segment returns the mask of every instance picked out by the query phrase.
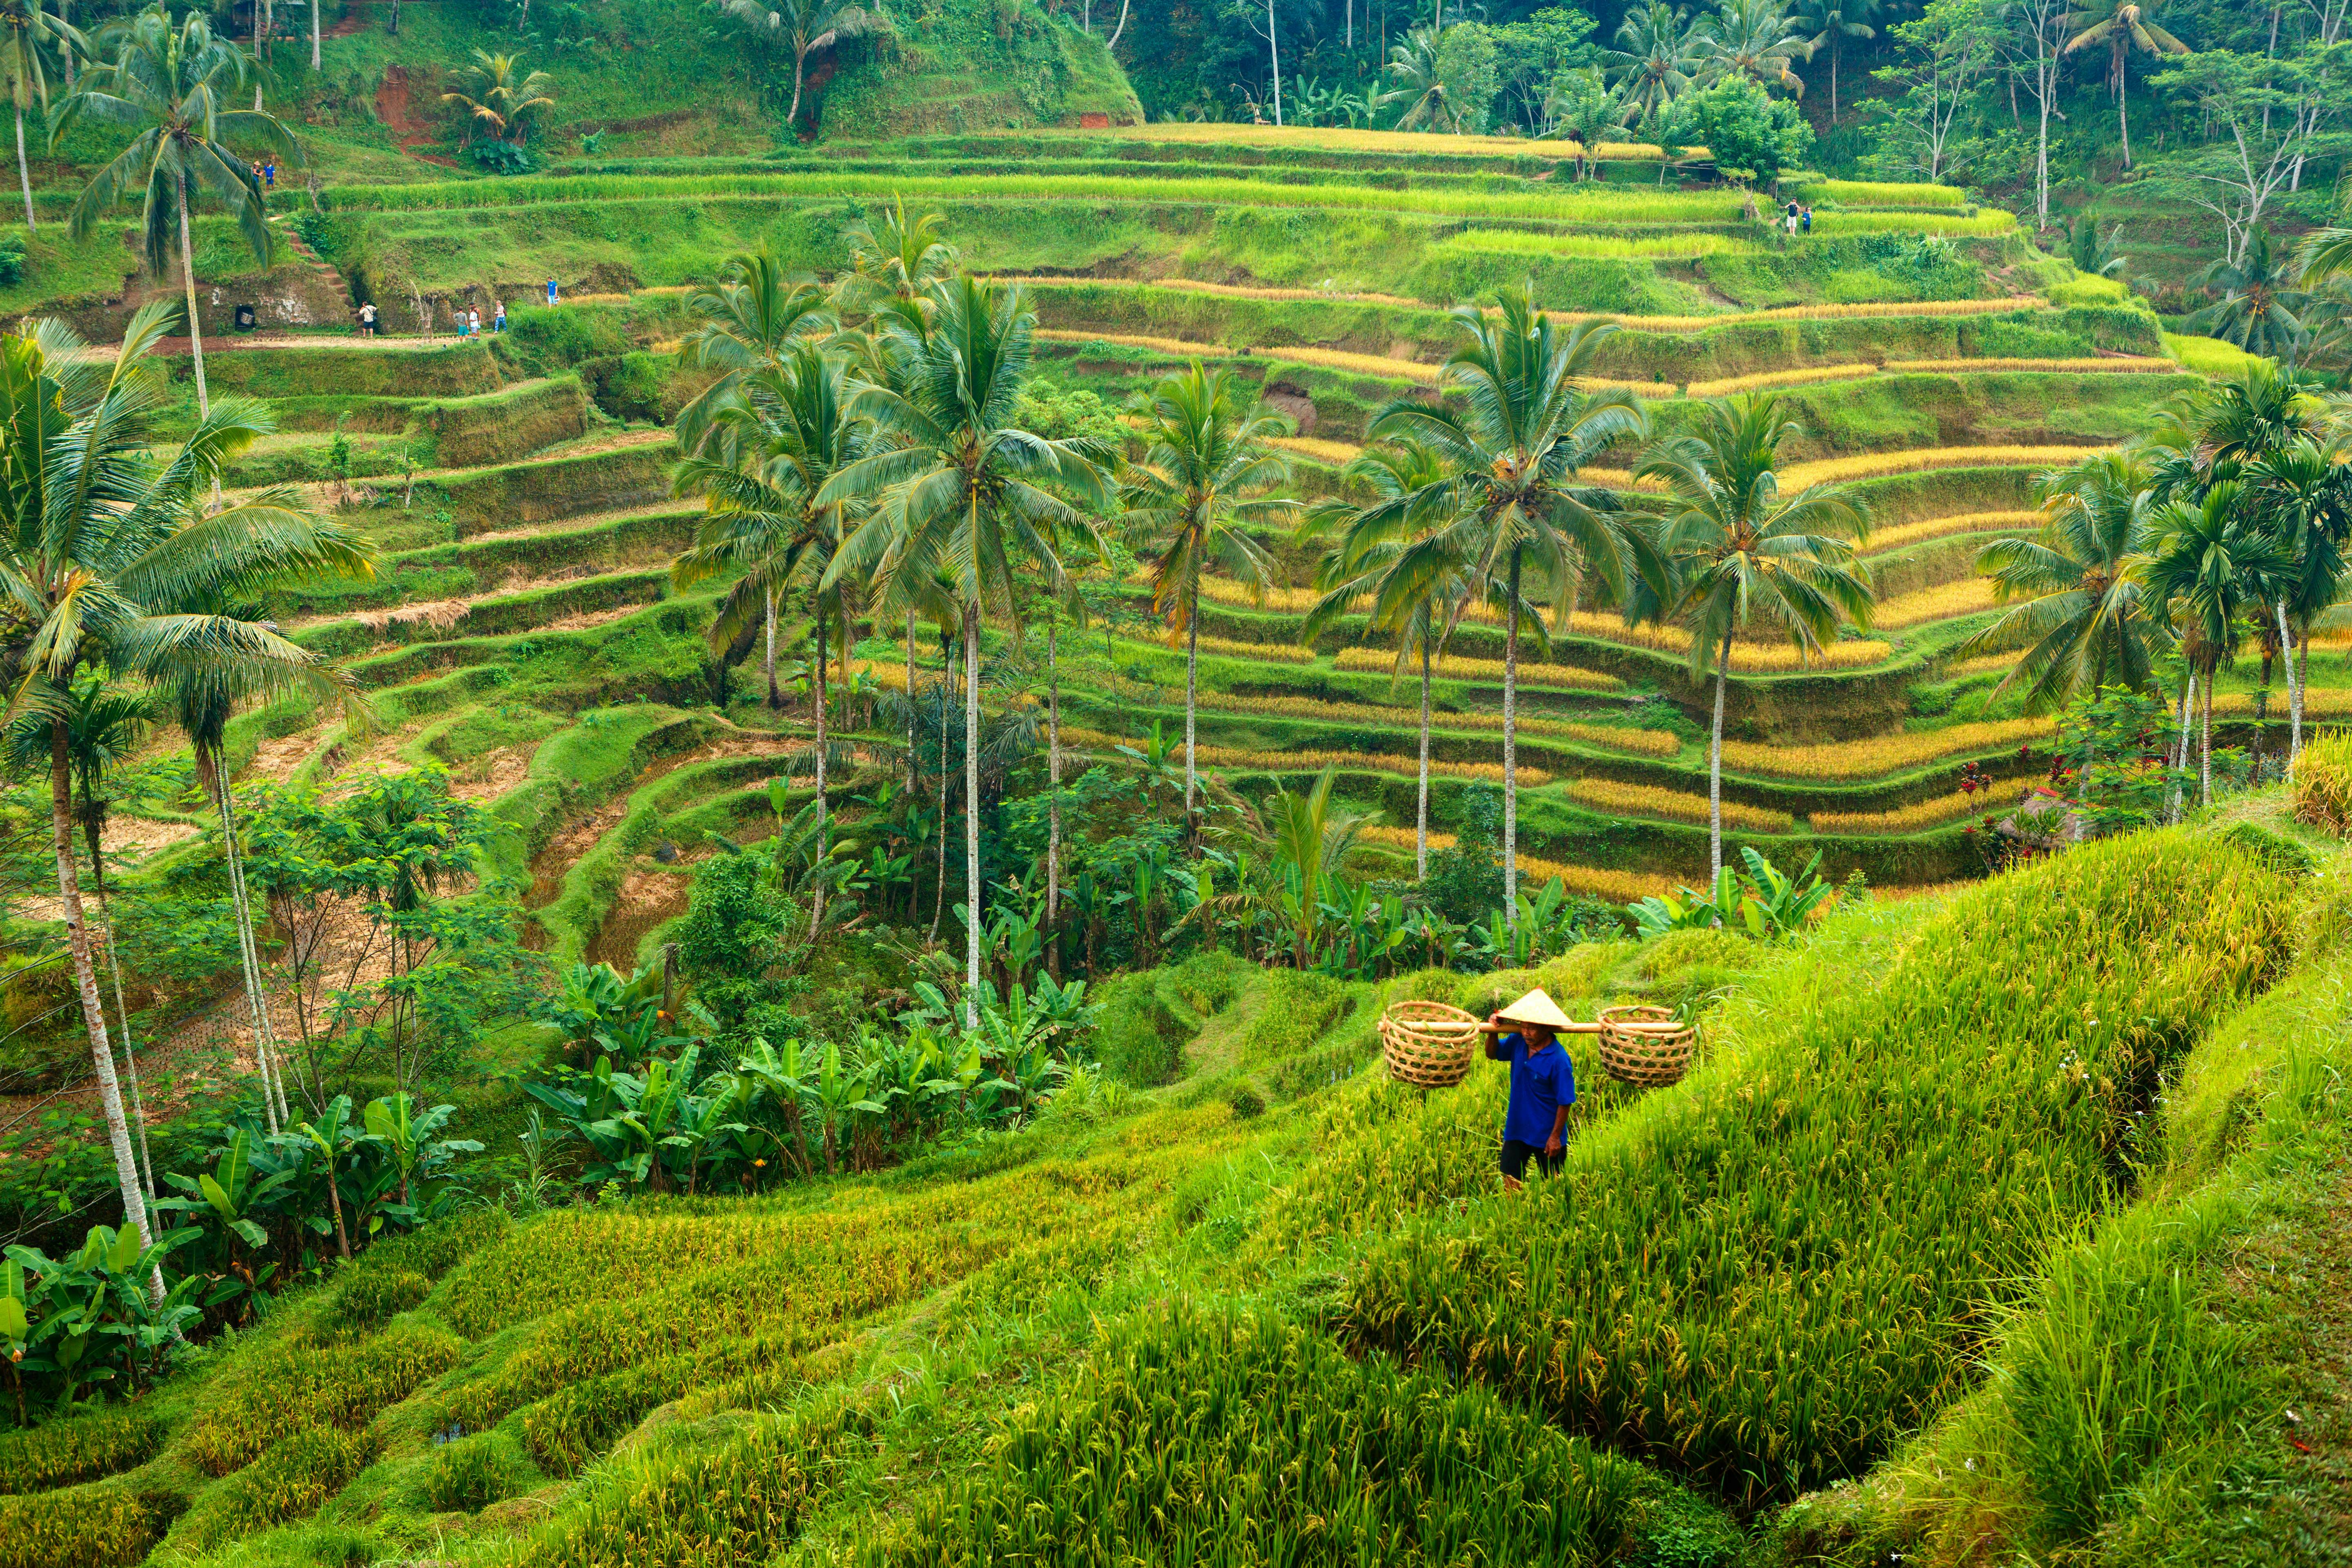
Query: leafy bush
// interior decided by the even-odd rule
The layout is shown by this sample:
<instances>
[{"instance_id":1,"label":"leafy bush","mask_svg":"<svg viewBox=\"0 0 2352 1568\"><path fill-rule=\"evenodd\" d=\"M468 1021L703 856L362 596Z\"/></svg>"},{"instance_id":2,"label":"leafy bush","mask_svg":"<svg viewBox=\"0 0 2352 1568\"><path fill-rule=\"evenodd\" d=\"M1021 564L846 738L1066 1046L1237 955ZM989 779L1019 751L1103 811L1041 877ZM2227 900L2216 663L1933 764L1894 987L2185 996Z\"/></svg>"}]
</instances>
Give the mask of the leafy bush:
<instances>
[{"instance_id":1,"label":"leafy bush","mask_svg":"<svg viewBox=\"0 0 2352 1568\"><path fill-rule=\"evenodd\" d=\"M466 150L468 160L484 172L500 175L520 175L535 172L538 164L525 147L498 139L478 139L468 144Z\"/></svg>"},{"instance_id":2,"label":"leafy bush","mask_svg":"<svg viewBox=\"0 0 2352 1568\"><path fill-rule=\"evenodd\" d=\"M1739 1499L1760 1501L1857 1472L1930 1415L1978 1352L1977 1330L2064 1229L2110 1201L2163 1069L2216 1012L2267 982L2288 954L2294 908L2288 882L2249 858L2211 856L2190 835L2169 831L2096 842L1957 898L1904 942L1840 956L1871 916L1764 973L1689 1079L1647 1097L1570 1146L1566 1171L1526 1201L1415 1226L1362 1255L1342 1322L1373 1346L1412 1345L1583 1429L1642 1434L1644 1447Z\"/></svg>"},{"instance_id":3,"label":"leafy bush","mask_svg":"<svg viewBox=\"0 0 2352 1568\"><path fill-rule=\"evenodd\" d=\"M0 287L12 287L21 282L26 273L27 258L24 242L20 239L10 237L0 240Z\"/></svg>"}]
</instances>

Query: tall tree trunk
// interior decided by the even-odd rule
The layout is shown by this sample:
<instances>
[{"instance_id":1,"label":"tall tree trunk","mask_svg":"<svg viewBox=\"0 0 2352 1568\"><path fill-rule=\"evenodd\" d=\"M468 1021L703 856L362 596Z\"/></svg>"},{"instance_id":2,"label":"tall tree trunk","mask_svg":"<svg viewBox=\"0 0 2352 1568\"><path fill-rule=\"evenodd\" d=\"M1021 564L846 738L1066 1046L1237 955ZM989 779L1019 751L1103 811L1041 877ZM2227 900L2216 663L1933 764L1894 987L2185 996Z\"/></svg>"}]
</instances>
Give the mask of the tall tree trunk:
<instances>
[{"instance_id":1,"label":"tall tree trunk","mask_svg":"<svg viewBox=\"0 0 2352 1568\"><path fill-rule=\"evenodd\" d=\"M2201 708L2200 755L2200 807L2210 806L2211 776L2211 718L2213 671L2209 669L2205 674Z\"/></svg>"},{"instance_id":2,"label":"tall tree trunk","mask_svg":"<svg viewBox=\"0 0 2352 1568\"><path fill-rule=\"evenodd\" d=\"M918 764L919 730L915 704L917 691L915 662L915 613L910 608L907 613L906 641L906 691L908 705L908 741L906 781L909 810L913 808L919 784Z\"/></svg>"},{"instance_id":3,"label":"tall tree trunk","mask_svg":"<svg viewBox=\"0 0 2352 1568\"><path fill-rule=\"evenodd\" d=\"M1122 35L1128 18L1129 0L1121 0L1120 15L1113 33L1106 45L1107 49L1115 49Z\"/></svg>"},{"instance_id":4,"label":"tall tree trunk","mask_svg":"<svg viewBox=\"0 0 2352 1568\"><path fill-rule=\"evenodd\" d=\"M252 912L236 840L232 788L226 757L214 749L214 770L224 835L225 855L228 869L245 983L255 1026L255 1050L268 1129L274 1136L289 1118L263 986Z\"/></svg>"},{"instance_id":5,"label":"tall tree trunk","mask_svg":"<svg viewBox=\"0 0 2352 1568\"><path fill-rule=\"evenodd\" d=\"M2192 670L2186 679L2179 704L2178 741L2172 758L2172 770L2177 778L2168 802L2168 821L2176 825L2180 817L2181 792L2177 776L2185 770L2189 753L2197 681Z\"/></svg>"},{"instance_id":6,"label":"tall tree trunk","mask_svg":"<svg viewBox=\"0 0 2352 1568\"><path fill-rule=\"evenodd\" d=\"M981 797L979 773L980 706L977 685L981 625L979 605L975 601L965 607L965 734L966 738L965 779L967 795L965 820L967 892L967 962L965 1014L967 1028L977 1028L982 910L980 855Z\"/></svg>"},{"instance_id":7,"label":"tall tree trunk","mask_svg":"<svg viewBox=\"0 0 2352 1568\"><path fill-rule=\"evenodd\" d=\"M2310 644L2309 629L2306 626L2306 635L2295 650L2296 676L2294 691L2293 723L2298 749L2307 692L2308 661ZM2291 752L2291 764L2294 754Z\"/></svg>"},{"instance_id":8,"label":"tall tree trunk","mask_svg":"<svg viewBox=\"0 0 2352 1568\"><path fill-rule=\"evenodd\" d=\"M826 668L828 661L826 605L821 596L816 605L815 665L814 669L815 722L814 776L818 818L815 869L819 874L814 887L812 904L812 939L821 927L824 902L824 888L821 874L829 842L826 794L827 733Z\"/></svg>"},{"instance_id":9,"label":"tall tree trunk","mask_svg":"<svg viewBox=\"0 0 2352 1568\"><path fill-rule=\"evenodd\" d=\"M86 1026L127 1225L136 1227L143 1245L152 1246L153 1234L132 1150L95 973L73 854L70 786L67 731L61 720L51 720L51 805L53 849L73 969ZM159 1268L151 1280L151 1289L160 1301L163 1290Z\"/></svg>"},{"instance_id":10,"label":"tall tree trunk","mask_svg":"<svg viewBox=\"0 0 2352 1568\"><path fill-rule=\"evenodd\" d=\"M193 269L193 251L188 211L190 192L184 175L180 182L179 226L187 324L190 336L194 380L198 395L200 416L208 418L209 405L202 345L196 289Z\"/></svg>"},{"instance_id":11,"label":"tall tree trunk","mask_svg":"<svg viewBox=\"0 0 2352 1568\"><path fill-rule=\"evenodd\" d=\"M772 711L780 710L782 706L776 674L776 638L777 596L772 589L765 596L764 626L765 646L763 667L765 678L767 705Z\"/></svg>"},{"instance_id":12,"label":"tall tree trunk","mask_svg":"<svg viewBox=\"0 0 2352 1568\"><path fill-rule=\"evenodd\" d=\"M117 1018L121 1029L125 1072L131 1091L131 1112L138 1146L139 1161L148 1196L152 1200L159 1196L154 1178L141 1089L116 942L116 934L104 891L100 896L111 981L116 998Z\"/></svg>"},{"instance_id":13,"label":"tall tree trunk","mask_svg":"<svg viewBox=\"0 0 2352 1568\"><path fill-rule=\"evenodd\" d=\"M2051 96L2054 89L2054 69L2042 63L2037 55L2037 96L2039 113L2036 166L2036 207L2038 230L2046 230L2049 226L2049 148ZM2037 51L2042 46L2037 39Z\"/></svg>"},{"instance_id":14,"label":"tall tree trunk","mask_svg":"<svg viewBox=\"0 0 2352 1568\"><path fill-rule=\"evenodd\" d=\"M16 145L28 233L37 227L30 185L23 129L23 108L17 104L15 108Z\"/></svg>"},{"instance_id":15,"label":"tall tree trunk","mask_svg":"<svg viewBox=\"0 0 2352 1568\"><path fill-rule=\"evenodd\" d=\"M1516 931L1517 914L1517 859L1516 687L1519 631L1518 614L1522 569L1522 549L1515 546L1510 553L1507 580L1506 659L1504 699L1504 892L1507 926Z\"/></svg>"},{"instance_id":16,"label":"tall tree trunk","mask_svg":"<svg viewBox=\"0 0 2352 1568\"><path fill-rule=\"evenodd\" d=\"M1049 802L1046 916L1049 973L1057 984L1061 981L1060 882L1062 826L1059 796L1062 779L1058 736L1058 687L1056 656L1057 616L1049 615L1047 634Z\"/></svg>"},{"instance_id":17,"label":"tall tree trunk","mask_svg":"<svg viewBox=\"0 0 2352 1568\"><path fill-rule=\"evenodd\" d=\"M310 0L310 13L312 20L311 36L311 68L315 74L321 70L321 36L320 15L323 0Z\"/></svg>"},{"instance_id":18,"label":"tall tree trunk","mask_svg":"<svg viewBox=\"0 0 2352 1568\"><path fill-rule=\"evenodd\" d=\"M796 50L793 94L787 119L788 131L796 127L804 76L804 64L806 50Z\"/></svg>"},{"instance_id":19,"label":"tall tree trunk","mask_svg":"<svg viewBox=\"0 0 2352 1568\"><path fill-rule=\"evenodd\" d=\"M1425 880L1427 873L1431 710L1431 652L1429 643L1428 612L1424 608L1422 633L1422 667L1416 811L1416 879Z\"/></svg>"},{"instance_id":20,"label":"tall tree trunk","mask_svg":"<svg viewBox=\"0 0 2352 1568\"><path fill-rule=\"evenodd\" d=\"M934 913L929 940L935 943L943 912L945 883L948 872L949 790L949 732L946 726L947 704L952 687L946 639L942 637L942 674L939 709L940 745L938 875Z\"/></svg>"},{"instance_id":21,"label":"tall tree trunk","mask_svg":"<svg viewBox=\"0 0 2352 1568\"><path fill-rule=\"evenodd\" d=\"M1710 887L1718 881L1723 865L1721 795L1721 754L1731 637L1727 629L1719 653L1710 733L1709 774Z\"/></svg>"},{"instance_id":22,"label":"tall tree trunk","mask_svg":"<svg viewBox=\"0 0 2352 1568\"><path fill-rule=\"evenodd\" d=\"M1194 812L1196 784L1196 721L1197 700L1198 578L1196 574L1186 594L1186 662L1184 812L1187 843L1197 847L1198 833Z\"/></svg>"},{"instance_id":23,"label":"tall tree trunk","mask_svg":"<svg viewBox=\"0 0 2352 1568\"><path fill-rule=\"evenodd\" d=\"M1276 127L1282 127L1283 121L1278 48L1275 11L1273 0L1267 0L1268 37L1273 85L1273 102Z\"/></svg>"},{"instance_id":24,"label":"tall tree trunk","mask_svg":"<svg viewBox=\"0 0 2352 1568\"><path fill-rule=\"evenodd\" d=\"M2281 640L2281 661L2287 684L2290 712L2290 741L2285 771L2291 781L2301 743L2302 699L2294 658L2297 648L2291 636L2284 599L2275 602L2274 606Z\"/></svg>"},{"instance_id":25,"label":"tall tree trunk","mask_svg":"<svg viewBox=\"0 0 2352 1568\"><path fill-rule=\"evenodd\" d=\"M1829 121L1831 128L1834 128L1838 114L1838 91L1839 42L1834 33L1831 40L1832 49L1832 71L1830 117Z\"/></svg>"},{"instance_id":26,"label":"tall tree trunk","mask_svg":"<svg viewBox=\"0 0 2352 1568\"><path fill-rule=\"evenodd\" d=\"M2117 97L2118 118L2124 168L2127 171L2133 166L2128 133L2127 109L2127 83L2123 63L2120 59L2117 68Z\"/></svg>"}]
</instances>

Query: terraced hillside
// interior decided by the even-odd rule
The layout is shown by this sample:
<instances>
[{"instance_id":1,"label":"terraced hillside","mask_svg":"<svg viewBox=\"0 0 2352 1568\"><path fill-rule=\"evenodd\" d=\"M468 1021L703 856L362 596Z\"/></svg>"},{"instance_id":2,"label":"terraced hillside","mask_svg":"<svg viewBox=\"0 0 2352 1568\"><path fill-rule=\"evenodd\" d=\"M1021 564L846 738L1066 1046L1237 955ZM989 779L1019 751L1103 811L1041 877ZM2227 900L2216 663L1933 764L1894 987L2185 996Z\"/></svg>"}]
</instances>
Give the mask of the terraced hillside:
<instances>
[{"instance_id":1,"label":"terraced hillside","mask_svg":"<svg viewBox=\"0 0 2352 1568\"><path fill-rule=\"evenodd\" d=\"M1639 392L1657 429L1686 425L1702 399L1771 388L1798 426L1784 482L1842 481L1870 507L1876 617L1811 659L1763 641L1735 648L1724 792L1743 840L1889 885L1940 884L1979 868L1960 830L1985 805L1953 784L1963 763L2004 779L2045 771L2048 723L1992 695L2005 664L1949 656L1993 606L1972 563L1984 543L2031 527L2034 475L2147 429L2189 380L2144 308L2032 248L2006 216L1938 186L1808 185L1816 229L1796 239L1748 216L1740 193L1658 184L1654 148L1604 149L1601 181L1574 183L1557 146L1320 132L1216 136L1158 126L844 144L761 165L677 163L559 177L327 187L328 248L381 296L505 298L515 330L489 345L296 339L220 355L215 383L270 395L288 431L245 461L254 481L317 474L334 423L373 500L352 512L390 552L380 581L343 597L289 605L310 644L348 657L402 733L460 735L481 707L567 727L617 703L707 703L723 686L696 637L709 600L667 597L661 568L693 524L665 495L663 422L699 384L678 353L687 292L732 248L760 245L821 276L843 266L847 228L892 195L936 211L966 260L1026 289L1038 313L1045 374L1114 405L1194 357L1238 368L1294 426L1295 494L1331 495L1381 406L1430 395L1458 333L1445 311L1525 279L1549 310L1618 322L1596 374ZM1584 610L1528 677L1521 853L1575 889L1622 898L1704 866L1704 693L1688 682L1684 635ZM1289 581L1264 597L1213 580L1202 654L1202 737L1213 766L1236 782L1341 763L1344 793L1412 823L1416 720L1390 654L1349 622L1301 647L1314 555L1285 533L1266 536ZM1181 662L1141 621L1134 582L1100 637L1071 642L1063 692L1076 743L1100 751L1181 716ZM1497 775L1501 626L1474 615L1455 635L1435 690L1435 816L1443 826L1464 784ZM593 946L611 897L659 912L677 907L672 873L595 856L596 874L562 894L566 951ZM668 824L756 773L740 756L711 773L689 766L611 826L622 859L678 837ZM889 627L865 627L860 679L903 688L908 652ZM643 285L541 309L525 281L551 271ZM527 812L541 893L567 885L541 840L581 852L581 834ZM362 754L280 714L273 759L308 744L310 767ZM597 952L621 959L653 916L638 914ZM1588 477L1630 489L1631 447ZM2221 711L2251 717L2252 695L2231 688ZM696 749L753 746L724 726Z\"/></svg>"}]
</instances>

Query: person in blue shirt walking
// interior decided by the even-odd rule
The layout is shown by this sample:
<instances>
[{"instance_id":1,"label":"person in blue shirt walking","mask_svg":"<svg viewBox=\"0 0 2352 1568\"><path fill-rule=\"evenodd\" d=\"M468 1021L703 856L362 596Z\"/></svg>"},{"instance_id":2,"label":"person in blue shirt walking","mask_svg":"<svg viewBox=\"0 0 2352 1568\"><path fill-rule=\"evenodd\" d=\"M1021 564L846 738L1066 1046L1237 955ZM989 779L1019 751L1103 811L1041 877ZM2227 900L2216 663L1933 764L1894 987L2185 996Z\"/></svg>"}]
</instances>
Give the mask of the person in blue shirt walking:
<instances>
[{"instance_id":1,"label":"person in blue shirt walking","mask_svg":"<svg viewBox=\"0 0 2352 1568\"><path fill-rule=\"evenodd\" d=\"M1510 1064L1510 1089L1499 1163L1507 1190L1519 1191L1528 1163L1532 1157L1543 1175L1556 1174L1562 1165L1565 1125L1575 1094L1572 1063L1558 1042L1558 1031L1570 1027L1570 1020L1540 987L1492 1015L1483 1029L1492 1037L1486 1049L1488 1058Z\"/></svg>"}]
</instances>

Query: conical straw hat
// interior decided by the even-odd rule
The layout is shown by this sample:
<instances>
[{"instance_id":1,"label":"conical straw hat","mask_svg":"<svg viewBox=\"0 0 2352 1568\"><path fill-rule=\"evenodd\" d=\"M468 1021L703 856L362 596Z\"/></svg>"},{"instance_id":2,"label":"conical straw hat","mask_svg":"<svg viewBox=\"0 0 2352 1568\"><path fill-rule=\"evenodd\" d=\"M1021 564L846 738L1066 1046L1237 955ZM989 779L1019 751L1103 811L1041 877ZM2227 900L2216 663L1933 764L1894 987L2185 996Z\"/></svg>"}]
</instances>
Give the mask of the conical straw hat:
<instances>
[{"instance_id":1,"label":"conical straw hat","mask_svg":"<svg viewBox=\"0 0 2352 1568\"><path fill-rule=\"evenodd\" d=\"M1570 1028L1572 1022L1543 989L1538 987L1499 1011L1499 1016L1506 1021L1538 1026L1556 1031Z\"/></svg>"}]
</instances>

